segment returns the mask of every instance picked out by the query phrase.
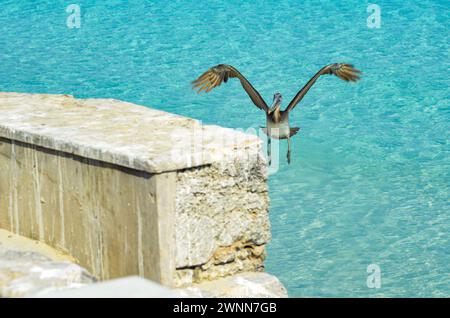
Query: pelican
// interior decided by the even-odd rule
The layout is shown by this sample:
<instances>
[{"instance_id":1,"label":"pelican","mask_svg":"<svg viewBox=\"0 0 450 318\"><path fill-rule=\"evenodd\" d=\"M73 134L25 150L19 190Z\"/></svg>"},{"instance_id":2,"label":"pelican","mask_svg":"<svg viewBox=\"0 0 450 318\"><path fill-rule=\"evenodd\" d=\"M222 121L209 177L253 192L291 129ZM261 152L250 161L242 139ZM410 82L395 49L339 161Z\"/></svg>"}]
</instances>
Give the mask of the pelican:
<instances>
[{"instance_id":1,"label":"pelican","mask_svg":"<svg viewBox=\"0 0 450 318\"><path fill-rule=\"evenodd\" d=\"M316 73L294 97L285 110L280 110L282 99L282 95L278 92L274 94L272 105L269 107L256 89L251 84L235 67L225 64L220 64L210 68L199 77L192 82L192 88L197 89L197 93L204 91L207 93L216 87L220 86L223 82L227 82L229 78L238 78L242 86L256 107L264 111L266 115L266 127L262 127L268 137L267 146L269 165L271 162L271 138L278 139L287 139L288 146L287 155L287 161L290 165L291 159L291 142L290 138L296 134L300 128L296 127L291 127L289 123L289 114L303 98L320 76L325 75L334 75L343 80L349 82L355 82L359 80L361 72L350 64L342 63L334 63L323 67Z\"/></svg>"}]
</instances>

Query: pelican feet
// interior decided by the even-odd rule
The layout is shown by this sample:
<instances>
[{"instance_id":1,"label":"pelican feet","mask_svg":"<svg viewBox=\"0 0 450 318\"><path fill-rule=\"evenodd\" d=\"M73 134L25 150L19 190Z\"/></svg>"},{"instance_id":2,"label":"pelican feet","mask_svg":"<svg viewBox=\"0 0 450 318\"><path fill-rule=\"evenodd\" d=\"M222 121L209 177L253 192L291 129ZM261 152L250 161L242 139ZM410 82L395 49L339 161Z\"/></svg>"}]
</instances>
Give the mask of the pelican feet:
<instances>
[{"instance_id":1,"label":"pelican feet","mask_svg":"<svg viewBox=\"0 0 450 318\"><path fill-rule=\"evenodd\" d=\"M287 155L287 161L289 165L291 162L291 141L289 137L287 139L288 146Z\"/></svg>"}]
</instances>

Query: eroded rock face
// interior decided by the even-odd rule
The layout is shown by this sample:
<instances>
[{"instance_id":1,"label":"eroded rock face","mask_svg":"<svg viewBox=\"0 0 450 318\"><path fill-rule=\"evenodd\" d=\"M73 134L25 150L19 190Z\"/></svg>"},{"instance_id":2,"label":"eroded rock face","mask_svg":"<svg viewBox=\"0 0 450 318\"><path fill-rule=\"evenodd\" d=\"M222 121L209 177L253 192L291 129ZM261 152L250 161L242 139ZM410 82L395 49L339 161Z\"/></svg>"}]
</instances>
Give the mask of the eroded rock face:
<instances>
[{"instance_id":1,"label":"eroded rock face","mask_svg":"<svg viewBox=\"0 0 450 318\"><path fill-rule=\"evenodd\" d=\"M93 277L84 269L77 265L68 261L57 261L50 258L37 252L24 250L10 249L0 242L0 298L19 297L24 297L41 295L51 291L70 288L79 288L95 281Z\"/></svg>"},{"instance_id":2,"label":"eroded rock face","mask_svg":"<svg viewBox=\"0 0 450 318\"><path fill-rule=\"evenodd\" d=\"M233 155L234 159L219 166L213 165L208 167L189 169L178 173L177 179L176 214L176 280L179 286L226 276L245 271L262 271L264 267L263 263L265 256L264 246L271 239L268 212L268 193L266 180L267 176L265 166L258 155L243 157Z\"/></svg>"}]
</instances>

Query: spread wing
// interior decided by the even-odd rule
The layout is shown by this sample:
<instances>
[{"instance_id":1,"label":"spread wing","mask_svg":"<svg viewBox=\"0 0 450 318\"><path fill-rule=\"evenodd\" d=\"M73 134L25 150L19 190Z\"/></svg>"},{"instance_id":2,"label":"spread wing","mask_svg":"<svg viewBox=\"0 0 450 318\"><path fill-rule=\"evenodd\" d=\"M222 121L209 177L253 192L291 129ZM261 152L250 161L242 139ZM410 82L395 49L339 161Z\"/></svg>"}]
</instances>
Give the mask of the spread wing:
<instances>
[{"instance_id":1,"label":"spread wing","mask_svg":"<svg viewBox=\"0 0 450 318\"><path fill-rule=\"evenodd\" d=\"M350 64L340 63L334 63L324 67L312 77L302 89L298 92L294 98L290 103L286 109L286 111L292 110L303 98L312 86L321 75L332 74L347 82L349 81L354 82L359 81L361 72Z\"/></svg>"},{"instance_id":2,"label":"spread wing","mask_svg":"<svg viewBox=\"0 0 450 318\"><path fill-rule=\"evenodd\" d=\"M196 93L200 93L202 91L209 92L214 88L221 85L222 82L227 82L229 78L238 78L240 81L242 86L249 96L255 105L259 108L267 112L269 108L264 100L258 92L250 83L237 69L230 65L223 64L219 64L209 69L198 78L192 82L193 89L198 89Z\"/></svg>"}]
</instances>

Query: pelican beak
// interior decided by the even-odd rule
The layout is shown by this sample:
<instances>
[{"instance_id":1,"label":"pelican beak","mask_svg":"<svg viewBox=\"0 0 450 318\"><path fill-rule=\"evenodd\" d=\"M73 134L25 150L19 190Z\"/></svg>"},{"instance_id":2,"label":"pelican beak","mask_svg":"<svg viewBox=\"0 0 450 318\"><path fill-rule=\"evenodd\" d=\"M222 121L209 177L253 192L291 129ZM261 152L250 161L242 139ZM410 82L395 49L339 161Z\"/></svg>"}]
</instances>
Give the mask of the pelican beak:
<instances>
[{"instance_id":1,"label":"pelican beak","mask_svg":"<svg viewBox=\"0 0 450 318\"><path fill-rule=\"evenodd\" d=\"M274 97L273 102L270 108L269 109L269 114L273 113L276 109L280 107L282 99L281 95L277 94Z\"/></svg>"},{"instance_id":2,"label":"pelican beak","mask_svg":"<svg viewBox=\"0 0 450 318\"><path fill-rule=\"evenodd\" d=\"M278 105L278 103L274 102L270 108L269 109L269 114L271 114L277 109Z\"/></svg>"}]
</instances>

